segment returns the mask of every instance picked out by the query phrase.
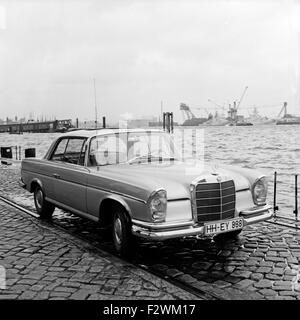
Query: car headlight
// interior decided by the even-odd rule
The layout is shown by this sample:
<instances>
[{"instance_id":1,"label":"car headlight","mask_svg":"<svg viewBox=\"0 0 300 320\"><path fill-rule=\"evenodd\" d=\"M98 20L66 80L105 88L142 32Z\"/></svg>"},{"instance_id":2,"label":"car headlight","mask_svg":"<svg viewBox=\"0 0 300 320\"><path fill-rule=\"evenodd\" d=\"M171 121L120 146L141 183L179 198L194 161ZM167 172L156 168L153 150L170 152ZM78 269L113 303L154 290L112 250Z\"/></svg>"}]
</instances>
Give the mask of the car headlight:
<instances>
[{"instance_id":1,"label":"car headlight","mask_svg":"<svg viewBox=\"0 0 300 320\"><path fill-rule=\"evenodd\" d=\"M266 201L268 186L267 178L266 177L262 177L258 179L257 179L253 185L252 190L253 200L256 205L265 205L266 203Z\"/></svg>"},{"instance_id":2,"label":"car headlight","mask_svg":"<svg viewBox=\"0 0 300 320\"><path fill-rule=\"evenodd\" d=\"M148 204L150 211L152 219L155 222L165 222L166 217L167 205L167 194L165 190L161 189L156 191L151 194L148 200Z\"/></svg>"}]
</instances>

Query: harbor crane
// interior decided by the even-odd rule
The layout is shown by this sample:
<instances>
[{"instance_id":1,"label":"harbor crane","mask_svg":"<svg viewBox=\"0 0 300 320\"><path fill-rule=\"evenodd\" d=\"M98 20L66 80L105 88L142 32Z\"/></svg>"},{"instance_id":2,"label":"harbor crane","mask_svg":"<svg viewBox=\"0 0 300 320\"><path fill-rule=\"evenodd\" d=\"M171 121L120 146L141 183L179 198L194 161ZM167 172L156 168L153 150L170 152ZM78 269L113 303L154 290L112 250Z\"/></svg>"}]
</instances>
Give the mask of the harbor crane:
<instances>
[{"instance_id":1,"label":"harbor crane","mask_svg":"<svg viewBox=\"0 0 300 320\"><path fill-rule=\"evenodd\" d=\"M245 95L248 88L248 86L246 86L238 103L237 108L238 109Z\"/></svg>"},{"instance_id":2,"label":"harbor crane","mask_svg":"<svg viewBox=\"0 0 300 320\"><path fill-rule=\"evenodd\" d=\"M284 102L283 106L280 111L277 117L277 118L281 118L280 117L283 112L283 118L286 118L287 114L287 102Z\"/></svg>"},{"instance_id":3,"label":"harbor crane","mask_svg":"<svg viewBox=\"0 0 300 320\"><path fill-rule=\"evenodd\" d=\"M180 105L180 109L182 113L184 121L185 120L190 120L196 118L192 111L191 110L189 106L184 103L181 103Z\"/></svg>"},{"instance_id":4,"label":"harbor crane","mask_svg":"<svg viewBox=\"0 0 300 320\"><path fill-rule=\"evenodd\" d=\"M223 106L222 106L214 101L210 99L208 99L208 102L210 102L216 106L223 109L225 107Z\"/></svg>"},{"instance_id":5,"label":"harbor crane","mask_svg":"<svg viewBox=\"0 0 300 320\"><path fill-rule=\"evenodd\" d=\"M237 113L238 109L240 106L243 99L248 88L248 86L246 86L242 94L240 99L239 100L237 104L235 100L233 103L233 107L230 106L232 105L229 105L228 117L233 121L236 122L238 117Z\"/></svg>"},{"instance_id":6,"label":"harbor crane","mask_svg":"<svg viewBox=\"0 0 300 320\"><path fill-rule=\"evenodd\" d=\"M208 118L196 117L189 106L184 103L182 103L180 104L180 108L184 120L183 125L192 126L198 126L198 125L203 123L208 120L206 119Z\"/></svg>"}]
</instances>

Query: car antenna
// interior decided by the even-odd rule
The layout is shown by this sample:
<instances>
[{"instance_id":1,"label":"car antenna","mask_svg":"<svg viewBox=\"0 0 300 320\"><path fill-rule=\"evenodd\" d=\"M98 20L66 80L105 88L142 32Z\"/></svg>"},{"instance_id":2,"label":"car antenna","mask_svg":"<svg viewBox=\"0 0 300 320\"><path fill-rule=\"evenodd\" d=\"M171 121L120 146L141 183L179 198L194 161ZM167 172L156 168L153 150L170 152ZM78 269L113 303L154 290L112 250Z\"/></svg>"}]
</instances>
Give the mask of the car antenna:
<instances>
[{"instance_id":1,"label":"car antenna","mask_svg":"<svg viewBox=\"0 0 300 320\"><path fill-rule=\"evenodd\" d=\"M96 82L95 78L93 78L94 88L94 93L95 109L95 128L97 131L97 104L96 89Z\"/></svg>"}]
</instances>

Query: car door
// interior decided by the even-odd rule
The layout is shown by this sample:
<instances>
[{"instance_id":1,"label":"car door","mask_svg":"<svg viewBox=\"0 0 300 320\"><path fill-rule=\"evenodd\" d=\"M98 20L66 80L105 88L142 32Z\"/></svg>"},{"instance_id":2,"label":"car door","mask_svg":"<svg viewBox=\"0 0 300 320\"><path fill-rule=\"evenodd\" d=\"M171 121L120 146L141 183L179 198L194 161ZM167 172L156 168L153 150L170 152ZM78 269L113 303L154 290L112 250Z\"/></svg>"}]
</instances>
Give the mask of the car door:
<instances>
[{"instance_id":1,"label":"car door","mask_svg":"<svg viewBox=\"0 0 300 320\"><path fill-rule=\"evenodd\" d=\"M86 146L86 139L79 137L70 137L65 143L64 141L65 147L64 151L60 150L54 151L54 152L51 158L54 165L53 176L55 179L54 185L55 199L57 203L70 210L79 212L86 213L86 192L89 170L84 165L84 161Z\"/></svg>"},{"instance_id":2,"label":"car door","mask_svg":"<svg viewBox=\"0 0 300 320\"><path fill-rule=\"evenodd\" d=\"M97 217L99 214L99 200L111 193L107 190L113 189L116 183L115 178L111 180L105 169L108 166L114 165L125 162L127 159L127 147L120 134L109 134L107 135L101 135L91 139L89 151L88 162L91 172L88 179L87 198L87 209L89 214Z\"/></svg>"}]
</instances>

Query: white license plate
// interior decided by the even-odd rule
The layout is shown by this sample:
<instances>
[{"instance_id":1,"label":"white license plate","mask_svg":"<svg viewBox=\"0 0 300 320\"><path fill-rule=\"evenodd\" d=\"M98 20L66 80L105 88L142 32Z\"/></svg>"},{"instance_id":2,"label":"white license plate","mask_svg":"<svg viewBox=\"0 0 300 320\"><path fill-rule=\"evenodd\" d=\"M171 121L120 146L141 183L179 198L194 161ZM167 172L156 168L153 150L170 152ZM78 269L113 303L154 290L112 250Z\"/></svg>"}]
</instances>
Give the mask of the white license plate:
<instances>
[{"instance_id":1,"label":"white license plate","mask_svg":"<svg viewBox=\"0 0 300 320\"><path fill-rule=\"evenodd\" d=\"M244 222L243 218L235 218L235 219L219 221L211 223L205 223L204 226L204 234L207 235L217 234L234 230L242 229L244 225Z\"/></svg>"}]
</instances>

